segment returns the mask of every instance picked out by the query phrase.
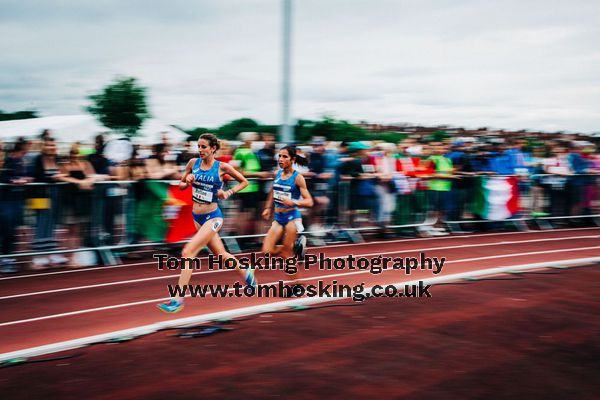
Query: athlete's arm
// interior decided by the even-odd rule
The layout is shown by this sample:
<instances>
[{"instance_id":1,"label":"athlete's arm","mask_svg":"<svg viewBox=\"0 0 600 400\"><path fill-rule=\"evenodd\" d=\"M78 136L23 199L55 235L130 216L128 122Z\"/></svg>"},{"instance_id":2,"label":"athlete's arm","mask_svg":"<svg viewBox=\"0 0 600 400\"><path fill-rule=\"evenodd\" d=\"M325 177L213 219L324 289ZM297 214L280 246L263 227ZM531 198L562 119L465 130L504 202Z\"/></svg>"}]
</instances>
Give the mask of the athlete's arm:
<instances>
[{"instance_id":1,"label":"athlete's arm","mask_svg":"<svg viewBox=\"0 0 600 400\"><path fill-rule=\"evenodd\" d=\"M312 207L314 203L313 199L310 193L307 188L306 182L304 176L298 174L296 178L295 182L299 189L302 196L302 200L293 200L293 204L302 207Z\"/></svg>"},{"instance_id":2,"label":"athlete's arm","mask_svg":"<svg viewBox=\"0 0 600 400\"><path fill-rule=\"evenodd\" d=\"M262 213L263 218L266 220L270 219L272 211L273 205L273 187L269 192L267 200L266 199L265 207Z\"/></svg>"},{"instance_id":3,"label":"athlete's arm","mask_svg":"<svg viewBox=\"0 0 600 400\"><path fill-rule=\"evenodd\" d=\"M194 180L194 176L191 172L194 164L196 160L197 159L193 158L188 161L188 162L182 175L181 180L179 184L179 189L181 190L185 190Z\"/></svg>"},{"instance_id":4,"label":"athlete's arm","mask_svg":"<svg viewBox=\"0 0 600 400\"><path fill-rule=\"evenodd\" d=\"M226 174L228 174L235 179L238 183L236 186L226 191L227 192L219 191L223 194L218 197L225 199L242 190L248 186L248 182L244 175L238 171L230 165L226 163L221 162L220 164L222 171Z\"/></svg>"}]
</instances>

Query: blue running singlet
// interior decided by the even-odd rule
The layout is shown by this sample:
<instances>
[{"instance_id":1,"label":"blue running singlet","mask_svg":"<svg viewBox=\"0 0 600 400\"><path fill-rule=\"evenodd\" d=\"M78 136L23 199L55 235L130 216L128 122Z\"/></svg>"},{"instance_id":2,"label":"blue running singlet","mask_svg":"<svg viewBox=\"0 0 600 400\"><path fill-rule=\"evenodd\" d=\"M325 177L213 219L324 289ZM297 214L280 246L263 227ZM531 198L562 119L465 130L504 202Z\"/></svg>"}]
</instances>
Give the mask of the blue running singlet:
<instances>
[{"instance_id":1,"label":"blue running singlet","mask_svg":"<svg viewBox=\"0 0 600 400\"><path fill-rule=\"evenodd\" d=\"M274 202L276 207L281 208L291 208L289 209L297 208L297 206L287 206L280 202L284 198L288 198L292 200L299 200L301 196L299 187L296 185L295 181L299 171L294 171L290 177L286 179L282 179L283 169L280 169L276 176L273 186L273 196Z\"/></svg>"},{"instance_id":2,"label":"blue running singlet","mask_svg":"<svg viewBox=\"0 0 600 400\"><path fill-rule=\"evenodd\" d=\"M205 204L210 203L216 203L218 199L218 190L220 190L222 186L222 182L219 175L220 161L215 160L212 167L207 170L202 170L201 165L202 159L198 157L192 168L192 173L195 179L192 185L192 200L197 203L201 203Z\"/></svg>"}]
</instances>

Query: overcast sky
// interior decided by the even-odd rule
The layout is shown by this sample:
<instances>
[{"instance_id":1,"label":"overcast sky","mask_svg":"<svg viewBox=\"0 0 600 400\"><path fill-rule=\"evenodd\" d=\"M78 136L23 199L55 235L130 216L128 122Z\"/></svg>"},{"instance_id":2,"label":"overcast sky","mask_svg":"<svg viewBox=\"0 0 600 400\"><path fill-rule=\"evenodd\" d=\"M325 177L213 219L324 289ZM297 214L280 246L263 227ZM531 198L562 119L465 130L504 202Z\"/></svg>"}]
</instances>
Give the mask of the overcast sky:
<instances>
[{"instance_id":1,"label":"overcast sky","mask_svg":"<svg viewBox=\"0 0 600 400\"><path fill-rule=\"evenodd\" d=\"M600 132L600 0L476 0L294 0L293 33L293 97L292 114L294 118L317 118L325 114L352 121L401 122L462 126ZM165 122L189 128L199 126L215 127L238 117L251 117L268 124L280 122L281 42L281 0L95 0L0 0L0 110L37 109L42 116L82 113L88 95L101 89L119 74L137 77L149 90L151 113Z\"/></svg>"}]
</instances>

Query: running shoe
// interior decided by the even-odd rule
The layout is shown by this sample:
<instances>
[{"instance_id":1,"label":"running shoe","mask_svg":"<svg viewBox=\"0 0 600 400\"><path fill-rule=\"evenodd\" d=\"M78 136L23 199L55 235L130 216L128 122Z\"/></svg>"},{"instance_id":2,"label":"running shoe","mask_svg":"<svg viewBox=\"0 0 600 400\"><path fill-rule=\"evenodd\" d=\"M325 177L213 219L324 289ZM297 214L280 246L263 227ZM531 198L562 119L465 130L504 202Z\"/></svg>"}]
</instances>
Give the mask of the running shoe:
<instances>
[{"instance_id":1,"label":"running shoe","mask_svg":"<svg viewBox=\"0 0 600 400\"><path fill-rule=\"evenodd\" d=\"M303 235L299 235L294 244L294 253L298 261L303 261L305 257L306 247L306 243L307 241L305 236Z\"/></svg>"},{"instance_id":2,"label":"running shoe","mask_svg":"<svg viewBox=\"0 0 600 400\"><path fill-rule=\"evenodd\" d=\"M184 303L182 299L182 301L178 301L174 299L169 299L171 300L158 304L157 306L160 310L166 313L175 313L181 311L184 307Z\"/></svg>"},{"instance_id":3,"label":"running shoe","mask_svg":"<svg viewBox=\"0 0 600 400\"><path fill-rule=\"evenodd\" d=\"M255 277L255 272L254 270L249 268L246 271L245 277L245 281L247 286L253 288L255 291L257 288L257 281Z\"/></svg>"}]
</instances>

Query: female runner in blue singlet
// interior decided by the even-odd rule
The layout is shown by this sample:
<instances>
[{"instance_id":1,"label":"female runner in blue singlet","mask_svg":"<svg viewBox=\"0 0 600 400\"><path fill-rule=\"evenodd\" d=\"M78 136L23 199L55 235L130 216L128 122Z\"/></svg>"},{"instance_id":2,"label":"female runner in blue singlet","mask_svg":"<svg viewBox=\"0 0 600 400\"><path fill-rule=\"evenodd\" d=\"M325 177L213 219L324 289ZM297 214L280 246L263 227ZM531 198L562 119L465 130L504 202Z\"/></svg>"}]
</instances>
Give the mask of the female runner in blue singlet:
<instances>
[{"instance_id":1,"label":"female runner in blue singlet","mask_svg":"<svg viewBox=\"0 0 600 400\"><path fill-rule=\"evenodd\" d=\"M313 200L307 188L305 178L297 171L293 167L294 162L298 162L295 146L285 146L279 152L279 158L278 162L280 169L276 176L273 186L268 198L262 215L266 220L270 219L273 205L275 210L274 220L265 238L262 251L272 256L276 255L285 258L296 256L298 260L303 260L306 242L306 237L297 235L303 231L301 214L297 207L313 207ZM298 273L292 275L292 281L297 282ZM276 245L283 235L283 246ZM299 284L295 283L291 291L295 292Z\"/></svg>"},{"instance_id":2,"label":"female runner in blue singlet","mask_svg":"<svg viewBox=\"0 0 600 400\"><path fill-rule=\"evenodd\" d=\"M207 246L214 255L222 255L223 262L235 257L227 252L218 234L223 224L223 215L217 204L218 199L226 199L243 189L249 184L243 175L228 164L215 160L214 155L220 146L217 137L211 134L202 134L198 141L199 158L192 158L188 163L179 185L180 190L185 190L188 186L192 186L193 211L192 215L198 231L184 247L182 253L183 258L195 258L202 248ZM175 297L164 303L159 304L158 308L167 313L173 313L179 311L183 308L183 297ZM189 268L182 269L178 284L181 287L189 284L193 270L190 264ZM253 270L249 268L245 270L237 269L243 275L247 285L256 288L256 283ZM221 190L223 177L226 173L239 182L235 187L226 191Z\"/></svg>"}]
</instances>

